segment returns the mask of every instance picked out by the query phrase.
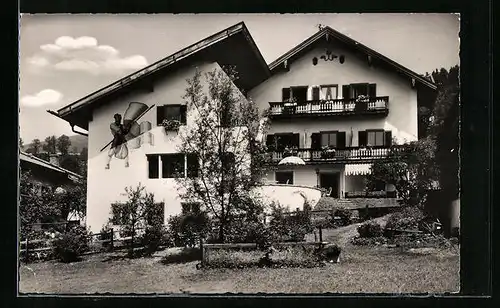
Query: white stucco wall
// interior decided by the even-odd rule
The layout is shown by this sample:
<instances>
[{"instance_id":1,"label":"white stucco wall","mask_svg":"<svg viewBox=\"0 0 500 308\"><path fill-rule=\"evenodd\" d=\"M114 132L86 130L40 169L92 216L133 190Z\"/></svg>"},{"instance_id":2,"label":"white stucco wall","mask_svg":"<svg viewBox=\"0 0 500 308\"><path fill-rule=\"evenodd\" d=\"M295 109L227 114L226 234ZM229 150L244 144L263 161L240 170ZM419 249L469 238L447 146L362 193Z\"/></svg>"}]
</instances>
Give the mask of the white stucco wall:
<instances>
[{"instance_id":1,"label":"white stucco wall","mask_svg":"<svg viewBox=\"0 0 500 308\"><path fill-rule=\"evenodd\" d=\"M155 154L175 153L180 142L176 132L165 133L163 127L156 127L156 107L152 109L138 121L149 121L152 125L153 144L143 144L140 148L134 149L129 148L129 168L125 167L124 160L112 158L110 169L105 169L109 147L101 153L100 149L113 139L108 125L113 122L113 114L118 113L123 115L130 102L140 102L148 105L181 104L187 85L186 79L194 77L196 67L187 67L155 82L154 92L138 92L128 94L95 110L93 114L93 119L89 124L89 131L88 143L89 151L87 201L87 224L93 232L98 232L109 219L112 203L125 200L125 187L135 187L140 183L145 186L148 192L154 193L157 202L165 201L165 223L170 215L174 215L181 212L180 200L175 179L148 179L148 164L146 154ZM221 67L216 63L199 63L197 68L203 73ZM187 111L187 127L192 123L194 114ZM205 79L202 75L201 81L205 85ZM178 133L182 134L183 126ZM129 143L136 141L132 139Z\"/></svg>"},{"instance_id":2,"label":"white stucco wall","mask_svg":"<svg viewBox=\"0 0 500 308\"><path fill-rule=\"evenodd\" d=\"M346 131L347 145L349 144L351 126L354 133L352 146L358 146L358 131L369 129L383 129L392 131L392 136L398 139L398 142L416 140L418 135L417 96L416 89L412 89L411 82L391 71L375 67L370 67L366 60L362 60L350 54L332 42L329 46L335 55L345 55L345 61L342 65L337 61L325 61L319 58L325 53L326 45L316 48L290 64L290 71L285 71L278 73L249 92L251 99L258 104L261 110L269 108L269 102L278 102L282 100L282 88L293 86L305 86L331 84L338 84L338 97L342 98L342 85L354 83L376 83L377 96L389 96L389 115L384 118L373 118L369 116L362 119L353 120L345 117L335 117L320 121L313 118L309 121L290 121L278 120L273 122L268 133L291 132L300 133L300 147L310 147L310 134L324 130L333 130ZM318 63L315 67L312 63L312 57L318 57Z\"/></svg>"}]
</instances>

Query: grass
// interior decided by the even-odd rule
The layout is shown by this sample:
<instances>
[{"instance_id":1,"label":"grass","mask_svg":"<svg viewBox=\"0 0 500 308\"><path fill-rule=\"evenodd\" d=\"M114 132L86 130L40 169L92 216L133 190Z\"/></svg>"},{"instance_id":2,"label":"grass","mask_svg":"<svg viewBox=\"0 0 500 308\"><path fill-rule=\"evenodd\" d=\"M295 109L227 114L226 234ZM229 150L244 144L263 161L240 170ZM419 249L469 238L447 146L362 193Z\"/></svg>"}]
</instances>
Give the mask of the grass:
<instances>
[{"instance_id":1,"label":"grass","mask_svg":"<svg viewBox=\"0 0 500 308\"><path fill-rule=\"evenodd\" d=\"M167 250L150 258L128 259L117 259L116 254L108 253L86 256L83 262L64 264L53 261L21 265L19 289L21 293L124 293L250 293L328 293L439 293L459 291L459 257L455 250L443 249L424 254L411 253L406 250L379 246L375 247L355 246L349 243L349 239L356 235L356 224L347 227L331 230L325 230L323 234L324 240L339 243L343 248L340 263L312 268L272 268L218 269L196 270L197 261L182 263L167 264L161 263L172 250Z\"/></svg>"}]
</instances>

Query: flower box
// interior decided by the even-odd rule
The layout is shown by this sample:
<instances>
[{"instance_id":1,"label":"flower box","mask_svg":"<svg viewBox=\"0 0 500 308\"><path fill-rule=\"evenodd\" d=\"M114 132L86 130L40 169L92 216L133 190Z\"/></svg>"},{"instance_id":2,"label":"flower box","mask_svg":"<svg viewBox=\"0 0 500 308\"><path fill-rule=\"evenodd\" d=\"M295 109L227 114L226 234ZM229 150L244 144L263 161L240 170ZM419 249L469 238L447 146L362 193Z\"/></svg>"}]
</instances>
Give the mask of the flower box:
<instances>
[{"instance_id":1,"label":"flower box","mask_svg":"<svg viewBox=\"0 0 500 308\"><path fill-rule=\"evenodd\" d=\"M161 126L163 126L166 133L168 134L169 131L178 131L179 127L181 126L181 122L178 120L176 120L166 119L162 121Z\"/></svg>"}]
</instances>

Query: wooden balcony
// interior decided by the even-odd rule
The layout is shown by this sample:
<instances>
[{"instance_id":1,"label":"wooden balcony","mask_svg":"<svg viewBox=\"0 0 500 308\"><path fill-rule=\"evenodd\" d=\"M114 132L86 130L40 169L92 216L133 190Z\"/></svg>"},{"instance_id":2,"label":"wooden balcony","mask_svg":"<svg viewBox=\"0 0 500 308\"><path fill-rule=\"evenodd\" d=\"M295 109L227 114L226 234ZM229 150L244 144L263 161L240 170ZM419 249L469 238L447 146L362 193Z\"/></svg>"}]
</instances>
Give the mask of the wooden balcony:
<instances>
[{"instance_id":1,"label":"wooden balcony","mask_svg":"<svg viewBox=\"0 0 500 308\"><path fill-rule=\"evenodd\" d=\"M341 116L364 115L372 115L387 116L389 111L388 107L389 99L388 95L381 97L373 97L363 101L358 101L354 99L317 100L311 101L300 102L292 104L285 102L269 102L270 108L270 117L275 118L306 117L317 116Z\"/></svg>"},{"instance_id":2,"label":"wooden balcony","mask_svg":"<svg viewBox=\"0 0 500 308\"><path fill-rule=\"evenodd\" d=\"M288 156L297 156L304 160L307 163L323 163L327 162L338 163L357 163L364 162L369 163L376 160L387 159L391 149L387 147L375 147L371 148L363 147L348 147L350 148L336 149L332 151L324 151L320 149L298 149L291 153L286 153L283 151L271 151L272 159L273 161L278 162L282 159ZM392 148L398 150L403 148L394 145Z\"/></svg>"}]
</instances>

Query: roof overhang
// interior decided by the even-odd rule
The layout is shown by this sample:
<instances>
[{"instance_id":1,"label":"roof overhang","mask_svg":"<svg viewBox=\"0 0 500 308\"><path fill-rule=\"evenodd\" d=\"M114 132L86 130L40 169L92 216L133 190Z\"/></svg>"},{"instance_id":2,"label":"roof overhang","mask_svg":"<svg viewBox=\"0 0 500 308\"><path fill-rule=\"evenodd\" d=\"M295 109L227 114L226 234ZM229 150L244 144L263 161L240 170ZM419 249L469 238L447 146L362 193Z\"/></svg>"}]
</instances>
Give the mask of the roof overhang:
<instances>
[{"instance_id":1,"label":"roof overhang","mask_svg":"<svg viewBox=\"0 0 500 308\"><path fill-rule=\"evenodd\" d=\"M27 163L33 164L51 171L51 172L55 172L67 175L68 179L74 182L78 182L82 180L83 180L83 176L71 171L55 165L35 156L21 151L19 154L19 157L20 161L23 161Z\"/></svg>"},{"instance_id":2,"label":"roof overhang","mask_svg":"<svg viewBox=\"0 0 500 308\"><path fill-rule=\"evenodd\" d=\"M101 105L136 86L140 86L147 83L160 74L165 74L182 66L188 65L194 61L208 61L217 62L222 65L235 65L239 73L239 78L235 83L241 90L246 91L252 88L270 76L270 71L264 59L244 23L242 22L237 24L212 35L177 52L123 78L100 89L54 112L48 111L54 115L69 122L71 126L78 126L88 131L88 123L92 117L92 111L96 106Z\"/></svg>"},{"instance_id":3,"label":"roof overhang","mask_svg":"<svg viewBox=\"0 0 500 308\"><path fill-rule=\"evenodd\" d=\"M347 46L355 49L363 53L388 65L392 68L415 80L417 82L433 90L437 89L436 84L413 71L392 60L370 48L343 34L329 27L325 27L286 53L281 56L270 64L269 67L272 72L276 72L286 61L290 62L309 48L313 43L317 42L321 39L325 39L328 36L341 42Z\"/></svg>"}]
</instances>

